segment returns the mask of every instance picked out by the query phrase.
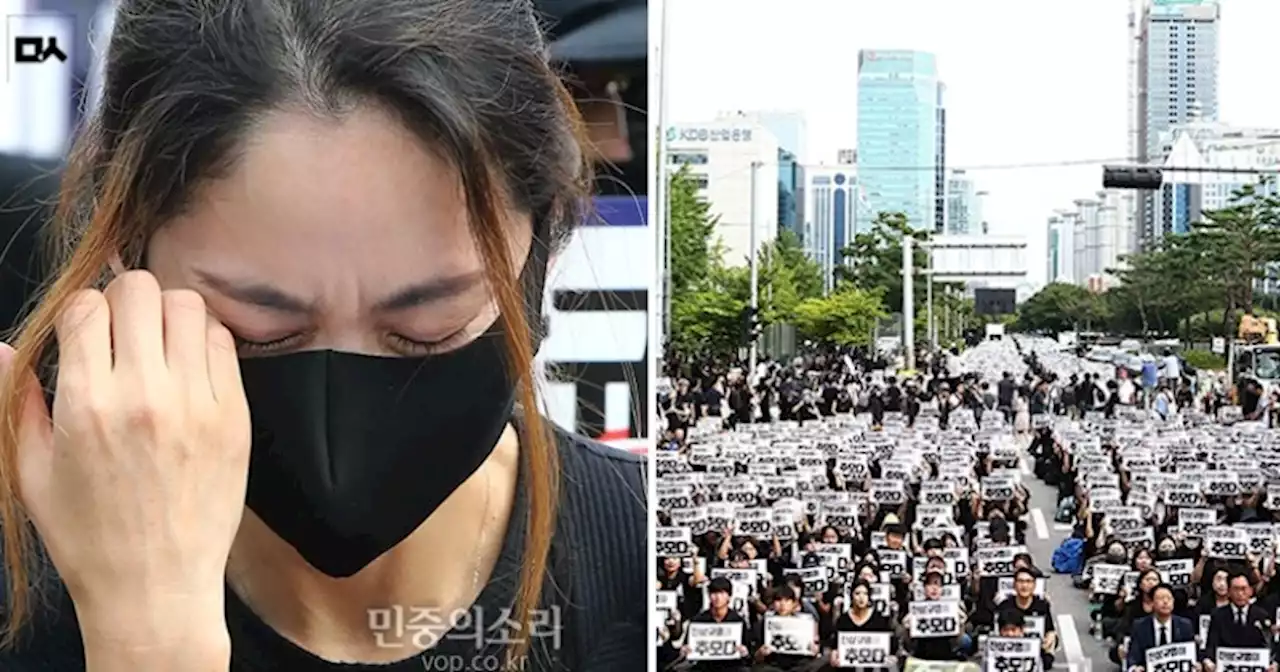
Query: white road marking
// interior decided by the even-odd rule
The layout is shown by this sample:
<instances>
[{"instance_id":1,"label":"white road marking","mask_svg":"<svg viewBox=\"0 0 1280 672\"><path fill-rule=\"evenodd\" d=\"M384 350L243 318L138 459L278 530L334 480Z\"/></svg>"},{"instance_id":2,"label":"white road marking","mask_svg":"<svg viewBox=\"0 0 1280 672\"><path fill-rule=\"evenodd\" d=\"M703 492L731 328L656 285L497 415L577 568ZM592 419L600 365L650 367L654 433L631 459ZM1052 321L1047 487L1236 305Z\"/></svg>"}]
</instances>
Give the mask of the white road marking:
<instances>
[{"instance_id":1,"label":"white road marking","mask_svg":"<svg viewBox=\"0 0 1280 672\"><path fill-rule=\"evenodd\" d=\"M1049 534L1044 515L1040 507L1031 508L1030 512L1035 530L1038 539L1043 540L1049 539Z\"/></svg>"},{"instance_id":2,"label":"white road marking","mask_svg":"<svg viewBox=\"0 0 1280 672\"><path fill-rule=\"evenodd\" d=\"M1070 614L1058 614L1056 618L1059 637L1069 665L1083 665L1089 663L1084 655L1080 639L1075 624L1074 617Z\"/></svg>"},{"instance_id":3,"label":"white road marking","mask_svg":"<svg viewBox=\"0 0 1280 672\"><path fill-rule=\"evenodd\" d=\"M1055 522L1052 528L1056 531L1063 532L1071 532L1074 530L1074 526L1069 523L1059 523Z\"/></svg>"}]
</instances>

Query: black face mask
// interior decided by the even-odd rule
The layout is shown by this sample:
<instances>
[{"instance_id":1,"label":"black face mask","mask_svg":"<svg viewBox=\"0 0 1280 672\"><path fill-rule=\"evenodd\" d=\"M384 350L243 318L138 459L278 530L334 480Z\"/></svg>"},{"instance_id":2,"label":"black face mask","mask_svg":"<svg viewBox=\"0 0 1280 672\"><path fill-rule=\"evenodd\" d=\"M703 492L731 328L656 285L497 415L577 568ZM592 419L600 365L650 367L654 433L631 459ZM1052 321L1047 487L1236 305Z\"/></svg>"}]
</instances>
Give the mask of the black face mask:
<instances>
[{"instance_id":1,"label":"black face mask","mask_svg":"<svg viewBox=\"0 0 1280 672\"><path fill-rule=\"evenodd\" d=\"M382 357L332 351L310 351L241 360L241 372L251 412L253 435L247 498L247 506L316 569L332 577L352 576L410 535L488 458L513 414L516 385L508 373L501 317L486 333L457 350L426 357ZM537 241L521 276L529 306L541 306L545 262ZM541 339L540 320L530 319L536 349Z\"/></svg>"}]
</instances>

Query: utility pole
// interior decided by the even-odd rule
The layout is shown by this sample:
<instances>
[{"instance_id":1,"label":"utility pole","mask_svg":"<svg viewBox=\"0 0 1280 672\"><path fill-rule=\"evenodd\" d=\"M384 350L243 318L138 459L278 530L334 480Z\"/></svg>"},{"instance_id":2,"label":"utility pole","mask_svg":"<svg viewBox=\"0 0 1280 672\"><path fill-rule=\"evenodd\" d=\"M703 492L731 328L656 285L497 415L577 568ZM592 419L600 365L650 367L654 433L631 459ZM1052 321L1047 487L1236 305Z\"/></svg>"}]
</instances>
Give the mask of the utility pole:
<instances>
[{"instance_id":1,"label":"utility pole","mask_svg":"<svg viewBox=\"0 0 1280 672\"><path fill-rule=\"evenodd\" d=\"M760 161L752 161L750 171L749 263L750 273L750 309L754 319L758 321L759 307L759 280L757 216L757 189L758 171L761 165ZM749 366L750 376L754 376L758 361L758 347L759 337L753 324L749 337Z\"/></svg>"},{"instance_id":2,"label":"utility pole","mask_svg":"<svg viewBox=\"0 0 1280 672\"><path fill-rule=\"evenodd\" d=\"M927 317L927 336L931 353L937 350L938 344L937 334L935 326L935 317L933 283L933 246L929 243L925 243L924 246L927 252L926 285Z\"/></svg>"},{"instance_id":3,"label":"utility pole","mask_svg":"<svg viewBox=\"0 0 1280 672\"><path fill-rule=\"evenodd\" d=\"M909 232L904 234L902 240L903 266L902 270L903 280L903 314L902 341L904 352L904 364L906 369L915 370L914 317L914 297L913 238Z\"/></svg>"},{"instance_id":4,"label":"utility pole","mask_svg":"<svg viewBox=\"0 0 1280 672\"><path fill-rule=\"evenodd\" d=\"M659 359L663 358L666 344L670 342L672 318L671 291L671 259L672 245L670 223L670 202L666 139L667 99L666 91L668 67L667 48L668 27L666 3L660 3L660 29L658 37L658 48L656 130L655 136L657 145L654 195L659 206L650 213L658 239L658 253L662 275L658 284L661 297L659 304L662 310L661 337L658 352Z\"/></svg>"}]
</instances>

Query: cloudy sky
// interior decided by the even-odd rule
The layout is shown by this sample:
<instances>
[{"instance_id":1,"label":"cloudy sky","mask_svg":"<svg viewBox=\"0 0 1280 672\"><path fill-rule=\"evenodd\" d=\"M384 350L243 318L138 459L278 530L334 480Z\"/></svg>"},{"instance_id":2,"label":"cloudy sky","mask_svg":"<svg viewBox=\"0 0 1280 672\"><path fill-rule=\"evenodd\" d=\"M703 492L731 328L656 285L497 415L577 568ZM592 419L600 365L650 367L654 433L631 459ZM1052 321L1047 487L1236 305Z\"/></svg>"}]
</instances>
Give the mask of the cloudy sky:
<instances>
[{"instance_id":1,"label":"cloudy sky","mask_svg":"<svg viewBox=\"0 0 1280 672\"><path fill-rule=\"evenodd\" d=\"M666 0L668 45L667 108L670 124L711 120L719 110L796 109L807 118L807 162L834 162L837 148L856 147L857 89L857 52L864 48L929 50L937 55L941 79L947 84L948 164L969 170L980 188L990 193L984 206L993 233L1027 235L1031 281L1043 282L1047 218L1054 209L1070 207L1074 199L1090 197L1100 188L1102 161L1124 159L1127 154L1127 0L788 0ZM1276 77L1275 26L1280 25L1280 0L1223 0L1220 48L1220 120L1239 125L1280 126L1280 88L1266 84ZM1097 162L1090 165L1009 169L1007 165Z\"/></svg>"}]
</instances>

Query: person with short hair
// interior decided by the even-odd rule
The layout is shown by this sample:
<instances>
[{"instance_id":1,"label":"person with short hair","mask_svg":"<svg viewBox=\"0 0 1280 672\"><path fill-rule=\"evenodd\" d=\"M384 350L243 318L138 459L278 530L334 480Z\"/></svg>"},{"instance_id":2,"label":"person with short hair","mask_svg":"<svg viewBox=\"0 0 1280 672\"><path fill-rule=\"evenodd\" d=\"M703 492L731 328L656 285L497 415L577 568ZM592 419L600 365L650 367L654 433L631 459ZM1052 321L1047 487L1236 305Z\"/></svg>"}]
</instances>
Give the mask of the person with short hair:
<instances>
[{"instance_id":1,"label":"person with short hair","mask_svg":"<svg viewBox=\"0 0 1280 672\"><path fill-rule=\"evenodd\" d=\"M1160 583L1151 591L1153 604L1152 614L1136 620L1129 632L1130 641L1126 654L1126 666L1130 672L1143 672L1146 668L1146 657L1148 650L1171 644L1195 641L1195 627L1189 619L1174 614L1175 594L1173 587L1166 583Z\"/></svg>"}]
</instances>

